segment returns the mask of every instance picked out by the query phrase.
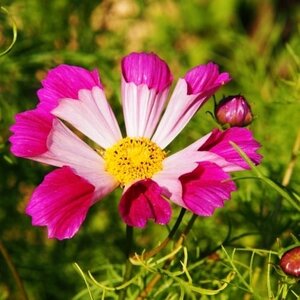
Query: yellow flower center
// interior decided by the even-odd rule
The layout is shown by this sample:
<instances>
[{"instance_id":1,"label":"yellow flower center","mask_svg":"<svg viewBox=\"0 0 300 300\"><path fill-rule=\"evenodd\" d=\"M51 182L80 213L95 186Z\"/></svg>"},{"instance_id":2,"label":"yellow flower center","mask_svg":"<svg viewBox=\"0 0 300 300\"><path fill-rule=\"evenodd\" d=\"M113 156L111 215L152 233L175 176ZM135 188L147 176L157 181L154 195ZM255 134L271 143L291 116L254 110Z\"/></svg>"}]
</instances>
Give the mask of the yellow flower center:
<instances>
[{"instance_id":1,"label":"yellow flower center","mask_svg":"<svg viewBox=\"0 0 300 300\"><path fill-rule=\"evenodd\" d=\"M167 154L148 138L134 138L126 137L119 141L114 145L106 150L104 154L104 158L106 165L106 171L115 177L117 181L119 181L122 186L136 180L140 180L153 177L152 176L162 169L162 162Z\"/></svg>"}]
</instances>

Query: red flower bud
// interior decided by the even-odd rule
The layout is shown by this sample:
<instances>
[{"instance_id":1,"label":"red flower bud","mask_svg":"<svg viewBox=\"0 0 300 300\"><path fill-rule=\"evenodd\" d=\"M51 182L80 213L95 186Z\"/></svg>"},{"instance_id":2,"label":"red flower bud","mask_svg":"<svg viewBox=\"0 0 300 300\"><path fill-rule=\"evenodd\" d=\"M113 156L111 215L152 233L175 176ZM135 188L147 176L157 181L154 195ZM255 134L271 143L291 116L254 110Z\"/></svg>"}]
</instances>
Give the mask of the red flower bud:
<instances>
[{"instance_id":1,"label":"red flower bud","mask_svg":"<svg viewBox=\"0 0 300 300\"><path fill-rule=\"evenodd\" d=\"M280 266L284 273L296 277L300 277L300 246L298 246L284 253L280 260Z\"/></svg>"},{"instance_id":2,"label":"red flower bud","mask_svg":"<svg viewBox=\"0 0 300 300\"><path fill-rule=\"evenodd\" d=\"M215 116L219 124L223 125L227 124L231 127L241 127L249 125L252 122L253 118L252 112L250 106L247 101L243 96L239 95L235 95L233 96L229 96L223 99L216 105L215 110Z\"/></svg>"}]
</instances>

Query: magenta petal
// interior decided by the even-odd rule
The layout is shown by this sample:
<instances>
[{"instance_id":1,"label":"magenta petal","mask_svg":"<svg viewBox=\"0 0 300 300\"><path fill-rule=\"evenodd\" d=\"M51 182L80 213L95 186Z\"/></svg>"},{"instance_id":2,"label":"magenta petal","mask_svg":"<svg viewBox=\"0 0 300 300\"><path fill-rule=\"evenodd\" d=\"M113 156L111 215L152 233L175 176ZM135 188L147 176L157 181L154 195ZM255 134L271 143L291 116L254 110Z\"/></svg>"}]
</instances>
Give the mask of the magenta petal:
<instances>
[{"instance_id":1,"label":"magenta petal","mask_svg":"<svg viewBox=\"0 0 300 300\"><path fill-rule=\"evenodd\" d=\"M224 72L225 73L219 73L219 69L217 65L211 62L206 65L200 65L193 68L187 72L184 78L186 80L188 87L188 94L196 94L201 93L200 98L204 97L204 96L208 98L216 92L218 88L230 81L231 79L228 73Z\"/></svg>"},{"instance_id":2,"label":"magenta petal","mask_svg":"<svg viewBox=\"0 0 300 300\"><path fill-rule=\"evenodd\" d=\"M167 64L154 53L132 53L122 59L122 73L124 78L127 83L132 82L137 85L146 84L150 90L153 88L157 90L157 92L161 92L170 86L172 81L172 77L171 73Z\"/></svg>"},{"instance_id":3,"label":"magenta petal","mask_svg":"<svg viewBox=\"0 0 300 300\"><path fill-rule=\"evenodd\" d=\"M53 171L46 176L43 181L35 190L26 209L26 213L32 217L32 224L38 226L48 226L48 237L51 238L63 239L72 238L79 229L86 216L88 210L92 204L95 187L83 178L77 175L68 167L63 167Z\"/></svg>"},{"instance_id":4,"label":"magenta petal","mask_svg":"<svg viewBox=\"0 0 300 300\"><path fill-rule=\"evenodd\" d=\"M97 70L89 71L81 67L73 66L62 64L55 68L51 69L48 73L46 78L42 82L43 88L38 90L38 95L40 102L39 106L49 112L57 106L60 99L64 98L68 98L77 99L79 90L83 89L87 89L91 90L94 86L98 86L103 89L100 79L99 74Z\"/></svg>"},{"instance_id":5,"label":"magenta petal","mask_svg":"<svg viewBox=\"0 0 300 300\"><path fill-rule=\"evenodd\" d=\"M229 175L223 171L221 167L209 162L201 162L193 172L184 175L179 178L182 184L183 194L182 198L187 208L197 215L208 216L212 215L215 209L224 205L224 201L230 198L230 193L236 189L234 182L230 180Z\"/></svg>"},{"instance_id":6,"label":"magenta petal","mask_svg":"<svg viewBox=\"0 0 300 300\"><path fill-rule=\"evenodd\" d=\"M47 138L52 128L52 124L53 116L39 109L27 111L17 114L15 117L16 123L10 127L10 131L14 133L9 139L12 145L11 152L15 155L21 157L30 157L39 155L47 151Z\"/></svg>"},{"instance_id":7,"label":"magenta petal","mask_svg":"<svg viewBox=\"0 0 300 300\"><path fill-rule=\"evenodd\" d=\"M158 144L161 148L165 148L179 133L187 124L192 117L199 109L219 88L230 80L229 73L219 73L218 66L212 63L208 63L207 65L201 65L194 68L187 72L184 78L179 79L164 113L158 126L152 138L152 140Z\"/></svg>"},{"instance_id":8,"label":"magenta petal","mask_svg":"<svg viewBox=\"0 0 300 300\"><path fill-rule=\"evenodd\" d=\"M125 223L131 226L138 227L144 227L149 219L154 219L155 223L162 224L166 224L169 222L171 215L171 208L169 202L165 200L162 196L162 190L160 186L152 180L148 179L146 180L142 180L135 183L131 186L128 189L123 195L120 202L119 207L119 211Z\"/></svg>"},{"instance_id":9,"label":"magenta petal","mask_svg":"<svg viewBox=\"0 0 300 300\"><path fill-rule=\"evenodd\" d=\"M229 162L233 163L243 169L248 169L250 168L243 158L239 154L232 146L229 142L233 142L239 146L255 164L259 164L262 159L262 156L256 152L260 148L260 144L254 139L251 131L245 128L234 127L223 131L216 129L213 130L211 135L203 145L198 149L201 151L209 151L219 155Z\"/></svg>"}]
</instances>

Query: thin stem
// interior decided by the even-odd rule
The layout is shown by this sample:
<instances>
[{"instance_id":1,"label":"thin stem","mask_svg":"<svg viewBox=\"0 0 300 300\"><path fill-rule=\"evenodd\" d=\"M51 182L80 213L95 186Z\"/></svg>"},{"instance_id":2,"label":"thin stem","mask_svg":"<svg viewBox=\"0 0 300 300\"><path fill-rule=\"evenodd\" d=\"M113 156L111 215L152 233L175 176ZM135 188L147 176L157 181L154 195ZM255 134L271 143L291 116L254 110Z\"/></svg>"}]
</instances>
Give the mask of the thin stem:
<instances>
[{"instance_id":1,"label":"thin stem","mask_svg":"<svg viewBox=\"0 0 300 300\"><path fill-rule=\"evenodd\" d=\"M7 49L0 53L0 57L3 56L9 52L13 47L16 41L17 37L17 26L14 20L7 10L2 6L0 6L0 12L4 13L5 14L9 17L11 22L12 22L13 38L11 43L8 47Z\"/></svg>"},{"instance_id":2,"label":"thin stem","mask_svg":"<svg viewBox=\"0 0 300 300\"><path fill-rule=\"evenodd\" d=\"M235 247L232 245L230 245L234 242L244 237L256 235L260 235L259 234L258 232L247 232L249 233L244 233L234 237L230 239L225 239L223 243L222 241L222 244L217 246L209 251L205 252L202 253L200 257L200 261L201 260L209 256L219 250L223 247L227 246L230 247Z\"/></svg>"},{"instance_id":3,"label":"thin stem","mask_svg":"<svg viewBox=\"0 0 300 300\"><path fill-rule=\"evenodd\" d=\"M198 215L194 214L193 214L185 229L183 233L185 236L188 235L188 234L192 228L196 219L198 218Z\"/></svg>"},{"instance_id":4,"label":"thin stem","mask_svg":"<svg viewBox=\"0 0 300 300\"><path fill-rule=\"evenodd\" d=\"M154 276L149 282L147 285L141 292L137 297L136 300L142 300L146 299L149 294L153 289L157 283L158 283L162 276L162 274L158 273L154 275ZM176 242L175 245L175 249L181 246L192 228L193 225L198 216L194 214L193 214L187 225ZM175 257L175 255L171 257L164 263L163 269L167 269L168 268Z\"/></svg>"},{"instance_id":5,"label":"thin stem","mask_svg":"<svg viewBox=\"0 0 300 300\"><path fill-rule=\"evenodd\" d=\"M182 245L186 238L193 226L195 221L196 220L198 216L195 214L193 214L184 230L181 234L179 238L175 244L175 246L174 248L176 249ZM163 268L166 269L171 263L175 257L175 254L174 256L168 259L165 264Z\"/></svg>"},{"instance_id":6,"label":"thin stem","mask_svg":"<svg viewBox=\"0 0 300 300\"><path fill-rule=\"evenodd\" d=\"M251 160L243 151L239 146L232 142L229 142L233 147L248 164L255 173L257 176L257 178L261 180L278 192L281 196L287 200L293 207L299 211L300 211L300 206L298 203L297 199L291 197L287 190L283 187L280 186L267 177L263 175Z\"/></svg>"},{"instance_id":7,"label":"thin stem","mask_svg":"<svg viewBox=\"0 0 300 300\"><path fill-rule=\"evenodd\" d=\"M15 266L3 243L0 240L0 251L3 256L6 263L7 263L8 267L10 270L15 281L17 286L18 286L20 293L20 299L24 300L28 300L28 298L22 281L20 277Z\"/></svg>"},{"instance_id":8,"label":"thin stem","mask_svg":"<svg viewBox=\"0 0 300 300\"><path fill-rule=\"evenodd\" d=\"M126 260L124 277L123 282L123 284L127 282L130 279L132 271L132 265L129 259L130 255L132 251L133 237L133 227L132 227L128 225L126 227L126 246L125 251L127 260ZM126 298L126 293L127 289L125 288L121 290L119 296L119 300L125 300Z\"/></svg>"},{"instance_id":9,"label":"thin stem","mask_svg":"<svg viewBox=\"0 0 300 300\"><path fill-rule=\"evenodd\" d=\"M127 258L130 256L132 250L133 238L133 227L132 227L128 225L126 227L126 247L125 251Z\"/></svg>"},{"instance_id":10,"label":"thin stem","mask_svg":"<svg viewBox=\"0 0 300 300\"><path fill-rule=\"evenodd\" d=\"M186 212L186 209L185 208L181 208L180 214L179 215L177 219L168 236L168 238L172 239L174 236L184 216Z\"/></svg>"},{"instance_id":11,"label":"thin stem","mask_svg":"<svg viewBox=\"0 0 300 300\"><path fill-rule=\"evenodd\" d=\"M297 159L299 155L300 145L300 131L299 129L296 139L295 144L294 144L290 160L286 170L282 181L282 185L286 187L289 183L295 166L296 164Z\"/></svg>"},{"instance_id":12,"label":"thin stem","mask_svg":"<svg viewBox=\"0 0 300 300\"><path fill-rule=\"evenodd\" d=\"M178 217L176 221L168 235L166 239L158 246L142 254L141 257L145 260L150 259L148 258L152 257L158 253L167 246L170 241L171 240L172 240L179 227L186 212L186 209L182 208Z\"/></svg>"}]
</instances>

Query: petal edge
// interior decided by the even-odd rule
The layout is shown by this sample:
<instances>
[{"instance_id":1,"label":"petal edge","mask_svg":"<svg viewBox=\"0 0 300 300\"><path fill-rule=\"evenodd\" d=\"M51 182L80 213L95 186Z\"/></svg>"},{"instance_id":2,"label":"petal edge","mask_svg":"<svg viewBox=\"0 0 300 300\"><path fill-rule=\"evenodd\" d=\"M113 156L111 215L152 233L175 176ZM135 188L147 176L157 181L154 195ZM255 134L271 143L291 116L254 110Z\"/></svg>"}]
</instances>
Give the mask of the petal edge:
<instances>
[{"instance_id":1,"label":"petal edge","mask_svg":"<svg viewBox=\"0 0 300 300\"><path fill-rule=\"evenodd\" d=\"M198 215L205 216L211 216L216 208L224 206L224 201L230 198L230 193L236 189L235 183L229 179L229 175L223 171L220 167L213 163L207 162L201 162L193 172L184 175L179 178L182 184L183 191L183 195L182 197L185 204L189 210Z\"/></svg>"},{"instance_id":2,"label":"petal edge","mask_svg":"<svg viewBox=\"0 0 300 300\"><path fill-rule=\"evenodd\" d=\"M162 197L162 190L156 182L150 179L146 179L137 182L132 185L126 190L121 199L119 206L119 211L125 223L131 226L143 228L149 219L154 219L155 223L163 225L168 223L170 219L171 215L171 207L169 203Z\"/></svg>"},{"instance_id":3,"label":"petal edge","mask_svg":"<svg viewBox=\"0 0 300 300\"><path fill-rule=\"evenodd\" d=\"M86 217L87 212L92 203L95 187L83 178L77 175L68 167L63 167L53 171L47 175L45 177L43 181L34 191L29 203L26 208L26 213L32 217L32 224L38 226L48 226L48 238L56 238L60 240L72 238L77 232Z\"/></svg>"}]
</instances>

